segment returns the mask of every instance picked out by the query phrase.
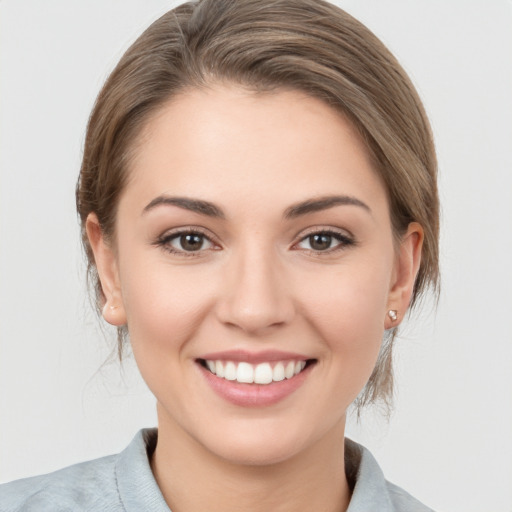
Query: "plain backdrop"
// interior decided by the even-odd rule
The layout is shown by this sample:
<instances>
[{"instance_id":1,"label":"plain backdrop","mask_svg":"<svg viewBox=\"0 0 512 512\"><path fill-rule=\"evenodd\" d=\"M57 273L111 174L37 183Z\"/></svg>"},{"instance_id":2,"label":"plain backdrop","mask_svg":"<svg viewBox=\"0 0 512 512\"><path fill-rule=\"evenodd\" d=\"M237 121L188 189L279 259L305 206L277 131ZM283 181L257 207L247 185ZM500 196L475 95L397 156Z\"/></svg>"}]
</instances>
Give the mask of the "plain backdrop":
<instances>
[{"instance_id":1,"label":"plain backdrop","mask_svg":"<svg viewBox=\"0 0 512 512\"><path fill-rule=\"evenodd\" d=\"M337 3L370 27L399 58L418 88L432 121L439 156L442 214L442 294L437 310L430 304L404 327L396 349L397 396L395 413L388 423L376 411L365 414L360 425L352 419L347 433L370 448L383 467L386 476L440 512L512 512L512 504L512 192L512 2L502 0L345 0ZM100 86L125 49L148 24L177 3L164 0L0 0L0 482L36 474L123 449L139 428L156 424L154 401L139 377L132 359L120 364L107 361L114 340L112 331L102 331L88 301L74 205L74 187L79 167L87 118Z\"/></svg>"}]
</instances>

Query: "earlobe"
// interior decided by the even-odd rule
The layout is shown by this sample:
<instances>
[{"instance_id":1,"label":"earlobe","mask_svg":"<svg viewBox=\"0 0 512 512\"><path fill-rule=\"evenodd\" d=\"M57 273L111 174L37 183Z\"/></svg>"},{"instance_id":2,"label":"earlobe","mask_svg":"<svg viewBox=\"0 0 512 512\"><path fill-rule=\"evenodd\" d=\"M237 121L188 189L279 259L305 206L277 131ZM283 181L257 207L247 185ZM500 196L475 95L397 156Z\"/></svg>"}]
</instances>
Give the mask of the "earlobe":
<instances>
[{"instance_id":1,"label":"earlobe","mask_svg":"<svg viewBox=\"0 0 512 512\"><path fill-rule=\"evenodd\" d=\"M118 327L122 326L126 324L126 319L123 307L114 304L110 304L108 298L102 310L102 315L106 322L110 324Z\"/></svg>"},{"instance_id":2,"label":"earlobe","mask_svg":"<svg viewBox=\"0 0 512 512\"><path fill-rule=\"evenodd\" d=\"M126 316L122 300L118 268L115 253L110 243L105 240L97 217L95 213L90 213L87 218L86 225L86 230L89 242L92 249L104 299L102 314L105 320L112 325L117 326L121 326L126 324Z\"/></svg>"},{"instance_id":3,"label":"earlobe","mask_svg":"<svg viewBox=\"0 0 512 512\"><path fill-rule=\"evenodd\" d=\"M402 238L397 253L395 268L388 298L387 313L385 319L385 329L390 329L396 327L404 317L410 303L414 288L414 284L420 267L422 248L424 236L423 228L416 221L409 224L407 231Z\"/></svg>"}]
</instances>

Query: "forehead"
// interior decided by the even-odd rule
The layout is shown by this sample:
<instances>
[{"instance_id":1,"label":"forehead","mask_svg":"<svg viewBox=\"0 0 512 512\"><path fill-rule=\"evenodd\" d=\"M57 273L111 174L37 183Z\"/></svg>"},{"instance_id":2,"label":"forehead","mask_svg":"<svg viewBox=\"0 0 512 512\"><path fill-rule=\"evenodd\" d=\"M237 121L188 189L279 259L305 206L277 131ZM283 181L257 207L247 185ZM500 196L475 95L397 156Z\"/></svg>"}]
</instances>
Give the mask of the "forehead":
<instances>
[{"instance_id":1,"label":"forehead","mask_svg":"<svg viewBox=\"0 0 512 512\"><path fill-rule=\"evenodd\" d=\"M235 86L218 86L205 89L191 89L173 98L155 113L146 124L136 146L135 155L130 167L130 178L127 189L136 188L138 196L149 200L162 193L185 195L211 200L233 196L248 201L257 198L271 200L275 203L292 203L304 198L338 193L363 195L387 204L384 187L373 166L367 150L359 134L343 115L323 102L302 92L289 90L267 93L257 93Z\"/></svg>"}]
</instances>

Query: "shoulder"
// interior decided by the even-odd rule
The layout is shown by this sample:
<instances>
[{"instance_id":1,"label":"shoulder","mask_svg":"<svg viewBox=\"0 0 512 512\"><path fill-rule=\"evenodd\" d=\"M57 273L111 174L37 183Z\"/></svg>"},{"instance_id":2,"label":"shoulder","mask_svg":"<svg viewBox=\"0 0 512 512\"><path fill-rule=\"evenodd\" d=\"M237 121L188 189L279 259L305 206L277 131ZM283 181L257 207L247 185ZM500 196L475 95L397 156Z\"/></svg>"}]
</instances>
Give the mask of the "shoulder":
<instances>
[{"instance_id":1,"label":"shoulder","mask_svg":"<svg viewBox=\"0 0 512 512\"><path fill-rule=\"evenodd\" d=\"M381 469L372 454L364 447L346 438L345 443L345 463L347 476L353 489L351 501L347 512L366 512L370 510L379 510L379 512L434 512L404 490L386 480Z\"/></svg>"},{"instance_id":2,"label":"shoulder","mask_svg":"<svg viewBox=\"0 0 512 512\"><path fill-rule=\"evenodd\" d=\"M88 511L117 512L138 512L142 510L150 510L156 512L170 512L153 476L149 460L157 441L157 429L143 429L137 433L133 440L121 453L74 465L49 474L15 481L0 486L0 512L83 512Z\"/></svg>"},{"instance_id":3,"label":"shoulder","mask_svg":"<svg viewBox=\"0 0 512 512\"><path fill-rule=\"evenodd\" d=\"M148 510L147 504L151 510L169 512L151 472L149 457L156 445L157 433L156 429L143 429L137 433L133 440L121 453L74 465L49 474L15 481L0 486L0 512L69 512L82 512L89 511L116 512Z\"/></svg>"},{"instance_id":4,"label":"shoulder","mask_svg":"<svg viewBox=\"0 0 512 512\"><path fill-rule=\"evenodd\" d=\"M119 500L116 486L115 467L117 456L113 455L74 465L49 474L22 479L0 486L0 512L36 511L41 512L50 511L69 511L96 510L115 511L122 510Z\"/></svg>"}]
</instances>

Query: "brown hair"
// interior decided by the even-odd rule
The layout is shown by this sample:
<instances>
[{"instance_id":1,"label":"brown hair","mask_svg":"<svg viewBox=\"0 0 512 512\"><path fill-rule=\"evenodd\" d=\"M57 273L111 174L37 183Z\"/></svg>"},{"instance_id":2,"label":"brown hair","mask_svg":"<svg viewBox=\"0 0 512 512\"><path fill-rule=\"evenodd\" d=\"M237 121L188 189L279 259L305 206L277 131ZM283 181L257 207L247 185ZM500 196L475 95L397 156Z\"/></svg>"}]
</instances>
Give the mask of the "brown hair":
<instances>
[{"instance_id":1,"label":"brown hair","mask_svg":"<svg viewBox=\"0 0 512 512\"><path fill-rule=\"evenodd\" d=\"M77 207L82 227L82 240L88 260L88 277L95 284L97 307L102 307L104 300L85 226L88 214L95 211L105 238L113 238L118 199L127 179L127 170L135 145L135 139L154 112L180 91L221 82L236 83L256 91L270 91L282 88L299 90L322 100L348 117L364 139L388 193L393 230L398 239L412 221L419 222L425 231L421 264L415 284L411 305L415 304L420 296L430 285L437 290L439 274L438 263L439 208L436 179L437 165L430 127L421 102L409 78L391 53L365 26L337 7L321 0L201 0L183 4L165 14L151 25L126 52L102 88L89 120L81 169L76 191ZM384 343L374 372L358 400L360 405L382 399L388 404L392 394L391 352L394 336L392 332ZM120 356L124 331L121 327L119 334Z\"/></svg>"}]
</instances>

